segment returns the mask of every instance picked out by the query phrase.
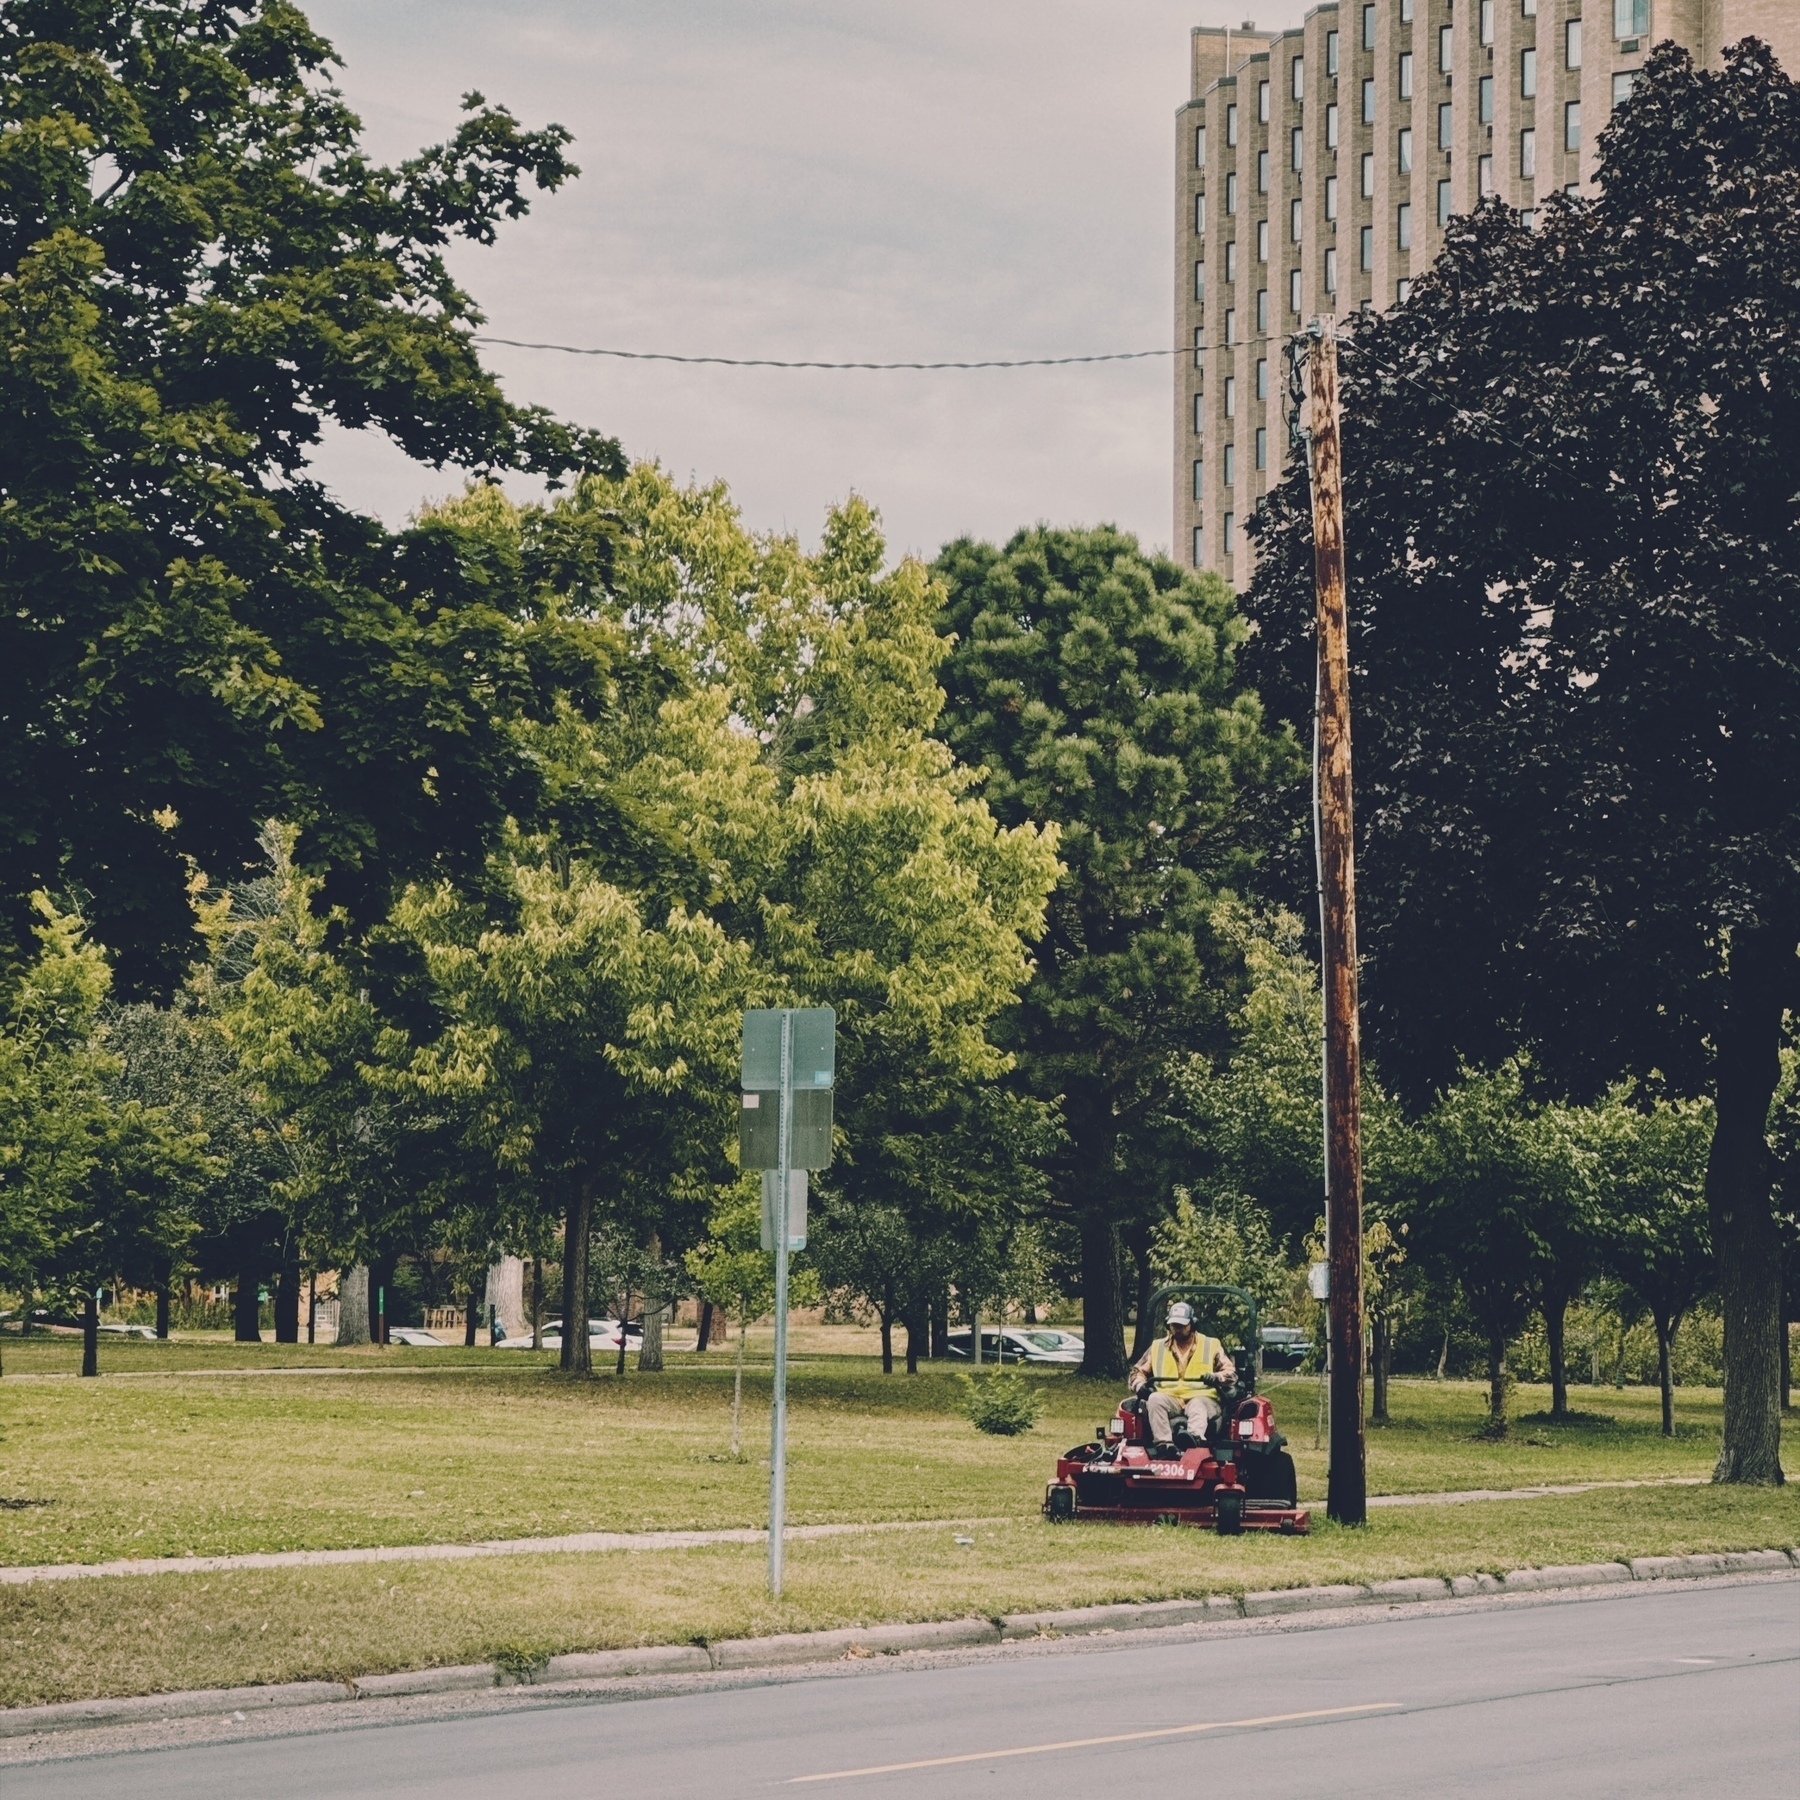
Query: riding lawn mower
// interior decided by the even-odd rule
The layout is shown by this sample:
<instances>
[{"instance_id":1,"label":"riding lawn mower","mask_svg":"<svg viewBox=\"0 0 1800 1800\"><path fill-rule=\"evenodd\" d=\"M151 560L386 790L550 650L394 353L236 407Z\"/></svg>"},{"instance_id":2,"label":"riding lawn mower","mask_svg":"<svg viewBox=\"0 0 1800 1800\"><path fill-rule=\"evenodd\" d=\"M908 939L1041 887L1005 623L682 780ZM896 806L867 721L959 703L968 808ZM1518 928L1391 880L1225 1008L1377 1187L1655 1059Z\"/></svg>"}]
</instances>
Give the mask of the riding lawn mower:
<instances>
[{"instance_id":1,"label":"riding lawn mower","mask_svg":"<svg viewBox=\"0 0 1800 1800\"><path fill-rule=\"evenodd\" d=\"M1173 1446L1154 1445L1143 1398L1133 1395L1122 1400L1112 1421L1058 1459L1055 1478L1048 1486L1042 1511L1050 1521L1103 1520L1125 1523L1191 1525L1229 1535L1256 1529L1295 1535L1309 1531L1310 1514L1298 1506L1295 1467L1268 1401L1256 1393L1259 1322L1255 1296L1238 1287L1176 1284L1157 1289L1149 1304L1159 1325L1173 1301L1188 1301L1206 1333L1221 1340L1237 1367L1231 1384L1215 1383L1220 1413L1204 1438L1195 1439L1178 1423ZM1229 1347L1240 1332L1239 1348Z\"/></svg>"}]
</instances>

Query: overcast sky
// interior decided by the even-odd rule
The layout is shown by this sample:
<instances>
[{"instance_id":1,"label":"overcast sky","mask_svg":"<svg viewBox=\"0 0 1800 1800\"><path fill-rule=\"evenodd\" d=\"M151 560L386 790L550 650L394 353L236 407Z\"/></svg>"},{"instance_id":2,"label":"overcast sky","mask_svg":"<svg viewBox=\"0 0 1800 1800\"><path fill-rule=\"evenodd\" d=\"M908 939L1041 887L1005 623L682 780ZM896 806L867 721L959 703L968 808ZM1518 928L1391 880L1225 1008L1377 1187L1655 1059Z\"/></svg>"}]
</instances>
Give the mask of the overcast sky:
<instances>
[{"instance_id":1,"label":"overcast sky","mask_svg":"<svg viewBox=\"0 0 1800 1800\"><path fill-rule=\"evenodd\" d=\"M1185 98L1190 25L1298 23L1302 0L480 0L314 0L305 8L345 59L340 81L379 156L396 159L453 131L461 94L474 86L533 126L555 119L573 131L582 178L455 264L499 336L686 354L875 360L1068 355L1166 345L1172 330L1173 111ZM1002 539L1021 524L1114 522L1163 547L1170 535L1171 370L1167 359L1075 369L893 374L694 369L493 348L488 355L511 395L619 436L630 456L659 458L677 477L724 478L753 527L792 530L814 543L827 505L854 488L882 509L893 550L928 553L960 532ZM334 435L316 465L342 497L395 523L457 478L411 464L384 442Z\"/></svg>"}]
</instances>

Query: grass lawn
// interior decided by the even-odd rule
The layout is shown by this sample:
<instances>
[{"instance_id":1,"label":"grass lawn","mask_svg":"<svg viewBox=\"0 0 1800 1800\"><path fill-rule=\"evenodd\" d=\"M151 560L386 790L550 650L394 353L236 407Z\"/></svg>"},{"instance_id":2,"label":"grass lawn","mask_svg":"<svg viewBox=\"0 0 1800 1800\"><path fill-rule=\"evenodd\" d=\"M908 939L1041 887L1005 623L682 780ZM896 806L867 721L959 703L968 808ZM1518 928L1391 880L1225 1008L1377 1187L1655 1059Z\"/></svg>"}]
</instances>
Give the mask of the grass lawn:
<instances>
[{"instance_id":1,"label":"grass lawn","mask_svg":"<svg viewBox=\"0 0 1800 1800\"><path fill-rule=\"evenodd\" d=\"M539 1556L456 1564L380 1565L54 1583L0 1591L0 1705L484 1661L502 1649L538 1654L913 1618L947 1617L1412 1574L1439 1574L1794 1542L1800 1534L1800 1492L1704 1488L1615 1491L1558 1499L1385 1510L1358 1532L1320 1524L1306 1540L1081 1524L1055 1527L1029 1516L975 1529L973 1547L956 1546L949 1526L791 1544L785 1599L767 1599L761 1548L738 1546L627 1555Z\"/></svg>"},{"instance_id":2,"label":"grass lawn","mask_svg":"<svg viewBox=\"0 0 1800 1800\"><path fill-rule=\"evenodd\" d=\"M665 1375L568 1381L530 1353L124 1344L106 1346L114 1372L168 1369L165 1379L0 1380L0 1524L0 1564L480 1539L600 1530L756 1526L766 1519L767 1368L747 1374L744 1460L728 1459L729 1360L678 1353ZM1053 1370L1040 1379L1047 1417L1034 1433L1013 1440L980 1435L959 1415L960 1380L945 1370L883 1378L866 1358L816 1356L791 1370L790 1519L795 1523L1032 1516L1055 1454L1110 1415L1117 1390ZM1715 1450L1720 1398L1714 1392L1684 1392L1677 1438L1661 1438L1653 1390L1576 1390L1587 1418L1557 1427L1530 1420L1548 1401L1542 1390L1520 1389L1521 1422L1503 1445L1477 1439L1483 1391L1473 1383L1395 1382L1392 1425L1369 1432L1372 1491L1414 1492L1709 1474ZM1324 1452L1312 1449L1317 1384L1278 1376L1266 1385L1296 1451L1303 1497L1324 1492ZM40 1341L8 1349L12 1376L71 1368L77 1347ZM226 1368L290 1366L308 1361L387 1372L380 1377L224 1374Z\"/></svg>"}]
</instances>

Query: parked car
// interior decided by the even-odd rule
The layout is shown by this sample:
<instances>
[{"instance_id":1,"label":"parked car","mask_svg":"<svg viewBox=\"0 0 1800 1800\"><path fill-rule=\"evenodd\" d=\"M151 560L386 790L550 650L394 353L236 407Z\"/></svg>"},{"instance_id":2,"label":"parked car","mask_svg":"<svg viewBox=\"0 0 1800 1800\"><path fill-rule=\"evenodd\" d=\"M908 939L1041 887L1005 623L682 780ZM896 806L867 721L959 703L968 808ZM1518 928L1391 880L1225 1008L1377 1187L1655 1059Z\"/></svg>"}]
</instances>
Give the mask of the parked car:
<instances>
[{"instance_id":1,"label":"parked car","mask_svg":"<svg viewBox=\"0 0 1800 1800\"><path fill-rule=\"evenodd\" d=\"M1275 1325L1265 1325L1260 1328L1262 1351L1262 1365L1265 1370L1294 1370L1302 1367L1313 1347L1303 1331L1294 1327Z\"/></svg>"},{"instance_id":2,"label":"parked car","mask_svg":"<svg viewBox=\"0 0 1800 1800\"><path fill-rule=\"evenodd\" d=\"M388 1334L389 1342L414 1347L444 1347L445 1341L428 1331L419 1328L399 1327L389 1327Z\"/></svg>"},{"instance_id":3,"label":"parked car","mask_svg":"<svg viewBox=\"0 0 1800 1800\"><path fill-rule=\"evenodd\" d=\"M589 1318L589 1348L618 1350L620 1338L620 1323L614 1318ZM543 1348L560 1350L562 1342L562 1320L558 1318L544 1320L541 1327ZM527 1325L518 1335L505 1338L501 1348L530 1349L533 1340ZM641 1342L643 1330L641 1320L630 1320L623 1326L627 1346Z\"/></svg>"},{"instance_id":4,"label":"parked car","mask_svg":"<svg viewBox=\"0 0 1800 1800\"><path fill-rule=\"evenodd\" d=\"M1001 1329L982 1329L982 1362L1072 1365L1081 1363L1085 1345L1079 1335L1053 1328L1027 1326ZM972 1333L968 1328L947 1334L944 1350L950 1359L970 1361L972 1353Z\"/></svg>"},{"instance_id":5,"label":"parked car","mask_svg":"<svg viewBox=\"0 0 1800 1800\"><path fill-rule=\"evenodd\" d=\"M154 1342L158 1340L154 1328L145 1325L110 1322L98 1325L98 1331L103 1334L126 1337Z\"/></svg>"}]
</instances>

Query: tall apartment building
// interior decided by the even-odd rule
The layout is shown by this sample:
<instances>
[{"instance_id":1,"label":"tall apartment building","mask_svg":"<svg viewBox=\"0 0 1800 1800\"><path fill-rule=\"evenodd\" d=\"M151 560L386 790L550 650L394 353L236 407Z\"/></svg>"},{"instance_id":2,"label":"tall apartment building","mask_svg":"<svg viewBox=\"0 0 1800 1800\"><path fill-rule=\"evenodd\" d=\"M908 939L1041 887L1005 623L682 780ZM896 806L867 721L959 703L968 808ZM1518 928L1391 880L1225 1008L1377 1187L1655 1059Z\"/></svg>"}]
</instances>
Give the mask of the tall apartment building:
<instances>
[{"instance_id":1,"label":"tall apartment building","mask_svg":"<svg viewBox=\"0 0 1800 1800\"><path fill-rule=\"evenodd\" d=\"M1244 585L1251 560L1240 526L1278 475L1286 448L1283 342L1313 317L1394 305L1437 254L1448 219L1497 194L1529 221L1546 196L1593 179L1596 138L1654 43L1673 38L1715 68L1724 47L1750 34L1769 42L1787 70L1800 75L1800 0L1342 0L1313 9L1296 31L1196 28L1191 35L1191 100L1177 113L1176 343L1195 347L1174 360L1174 553Z\"/></svg>"}]
</instances>

